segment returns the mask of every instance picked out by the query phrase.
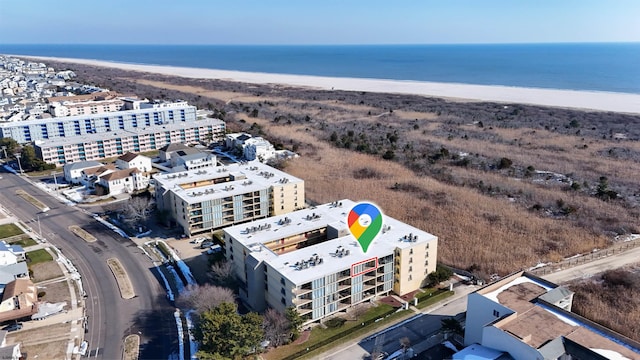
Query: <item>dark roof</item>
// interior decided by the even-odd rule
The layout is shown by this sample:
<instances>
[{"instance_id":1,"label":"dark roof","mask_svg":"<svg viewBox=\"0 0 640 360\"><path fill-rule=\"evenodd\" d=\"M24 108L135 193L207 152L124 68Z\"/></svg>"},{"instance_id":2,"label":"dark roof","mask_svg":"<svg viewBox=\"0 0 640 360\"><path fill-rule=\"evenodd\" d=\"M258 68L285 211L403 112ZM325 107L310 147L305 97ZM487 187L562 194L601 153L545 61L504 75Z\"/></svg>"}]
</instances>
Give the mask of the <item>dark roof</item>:
<instances>
[{"instance_id":1,"label":"dark roof","mask_svg":"<svg viewBox=\"0 0 640 360\"><path fill-rule=\"evenodd\" d=\"M123 179L128 177L132 174L141 172L136 168L131 169L117 170L102 177L105 181L109 181Z\"/></svg>"},{"instance_id":2,"label":"dark roof","mask_svg":"<svg viewBox=\"0 0 640 360\"><path fill-rule=\"evenodd\" d=\"M71 170L81 169L100 166L103 165L99 162L95 161L80 161L82 162L77 162L65 164L63 168L67 168Z\"/></svg>"},{"instance_id":3,"label":"dark roof","mask_svg":"<svg viewBox=\"0 0 640 360\"><path fill-rule=\"evenodd\" d=\"M171 152L184 149L189 147L182 143L171 143L167 145L161 148L160 147L160 151L167 152Z\"/></svg>"},{"instance_id":4,"label":"dark roof","mask_svg":"<svg viewBox=\"0 0 640 360\"><path fill-rule=\"evenodd\" d=\"M123 160L121 161L129 162L135 159L135 158L139 155L131 152L128 152L118 157L118 160Z\"/></svg>"}]
</instances>

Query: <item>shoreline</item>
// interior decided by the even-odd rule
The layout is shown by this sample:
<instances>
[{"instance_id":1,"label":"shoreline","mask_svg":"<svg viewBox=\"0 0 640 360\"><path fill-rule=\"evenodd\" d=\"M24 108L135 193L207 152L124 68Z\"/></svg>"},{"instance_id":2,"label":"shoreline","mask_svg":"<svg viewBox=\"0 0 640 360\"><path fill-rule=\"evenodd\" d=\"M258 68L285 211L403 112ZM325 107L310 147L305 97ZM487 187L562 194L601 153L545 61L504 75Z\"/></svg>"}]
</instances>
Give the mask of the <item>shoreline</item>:
<instances>
[{"instance_id":1,"label":"shoreline","mask_svg":"<svg viewBox=\"0 0 640 360\"><path fill-rule=\"evenodd\" d=\"M251 72L157 65L148 65L85 59L14 55L5 55L10 57L72 63L94 66L190 78L211 79L258 84L286 85L305 88L399 94L416 95L462 101L481 102L485 101L492 102L534 105L585 110L640 114L640 94L552 89L514 87L499 85L482 85L451 83L425 82L422 81L332 77Z\"/></svg>"}]
</instances>

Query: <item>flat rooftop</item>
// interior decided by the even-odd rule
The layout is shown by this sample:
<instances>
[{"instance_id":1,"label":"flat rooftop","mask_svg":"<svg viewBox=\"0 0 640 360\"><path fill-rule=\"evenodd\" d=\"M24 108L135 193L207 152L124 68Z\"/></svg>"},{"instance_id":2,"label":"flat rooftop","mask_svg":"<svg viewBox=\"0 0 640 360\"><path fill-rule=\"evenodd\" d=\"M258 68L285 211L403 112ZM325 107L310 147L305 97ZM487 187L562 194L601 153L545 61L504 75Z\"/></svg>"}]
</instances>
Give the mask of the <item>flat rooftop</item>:
<instances>
[{"instance_id":1,"label":"flat rooftop","mask_svg":"<svg viewBox=\"0 0 640 360\"><path fill-rule=\"evenodd\" d=\"M142 135L160 133L168 131L194 128L211 125L215 126L225 124L222 120L210 118L206 119L183 123L172 123L161 125L155 125L130 129L118 129L113 131L59 138L38 140L37 145L44 145L47 147L62 146L71 144L88 143L93 143L102 140L111 140L111 139L132 137L136 135Z\"/></svg>"},{"instance_id":2,"label":"flat rooftop","mask_svg":"<svg viewBox=\"0 0 640 360\"><path fill-rule=\"evenodd\" d=\"M509 315L493 324L498 328L509 333L537 350L558 337L565 337L593 351L611 358L639 358L640 350L623 343L612 334L608 334L592 326L583 318L576 314L564 312L555 307L536 301L541 296L555 288L549 284L521 273L521 276L515 276L496 288L492 288L485 292L479 289L478 293L515 311L513 315Z\"/></svg>"},{"instance_id":3,"label":"flat rooftop","mask_svg":"<svg viewBox=\"0 0 640 360\"><path fill-rule=\"evenodd\" d=\"M154 178L159 185L174 192L176 196L190 204L242 194L249 192L263 190L275 185L294 183L302 184L303 180L257 161L238 163L229 165L190 170L172 173L154 175ZM212 180L225 178L229 176L232 180L216 184L206 184ZM304 203L303 190L299 202L302 207Z\"/></svg>"},{"instance_id":4,"label":"flat rooftop","mask_svg":"<svg viewBox=\"0 0 640 360\"><path fill-rule=\"evenodd\" d=\"M38 119L15 122L8 122L0 124L0 127L6 127L23 126L62 122L68 122L78 120L85 120L108 117L119 116L124 116L132 114L136 115L141 114L150 113L156 111L164 111L174 109L180 109L191 108L196 109L195 106L187 105L180 103L172 103L161 107L150 107L132 110L124 110L112 112L95 114L89 114L60 117L54 117L46 119Z\"/></svg>"},{"instance_id":5,"label":"flat rooftop","mask_svg":"<svg viewBox=\"0 0 640 360\"><path fill-rule=\"evenodd\" d=\"M318 278L347 269L354 264L374 258L381 258L392 254L396 248L406 248L437 241L437 237L431 234L387 216L384 216L383 229L365 254L349 230L347 224L347 213L357 203L351 200L345 199L335 202L293 212L285 215L272 217L223 229L226 233L252 250L251 254L254 258L264 261L294 283L300 285ZM322 228L329 226L338 231L340 237L280 255L267 248L265 243ZM317 257L323 259L322 263L300 270L296 269L295 263ZM262 230L246 232L254 227ZM409 233L415 241L409 240ZM344 255L339 255L342 249ZM345 255L347 249L350 255ZM285 218L289 220L285 225Z\"/></svg>"}]
</instances>

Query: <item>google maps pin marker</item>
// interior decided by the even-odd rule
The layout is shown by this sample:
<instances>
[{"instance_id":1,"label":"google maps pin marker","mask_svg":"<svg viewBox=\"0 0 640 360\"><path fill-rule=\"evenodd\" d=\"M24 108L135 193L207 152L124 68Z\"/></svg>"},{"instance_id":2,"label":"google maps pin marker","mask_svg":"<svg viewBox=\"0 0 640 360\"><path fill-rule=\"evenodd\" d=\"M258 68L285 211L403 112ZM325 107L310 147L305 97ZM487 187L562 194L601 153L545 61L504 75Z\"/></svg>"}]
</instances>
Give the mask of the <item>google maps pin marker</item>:
<instances>
[{"instance_id":1,"label":"google maps pin marker","mask_svg":"<svg viewBox=\"0 0 640 360\"><path fill-rule=\"evenodd\" d=\"M351 233L356 239L360 245L364 253L366 253L370 245L380 232L383 222L383 216L381 211L374 204L363 202L355 205L348 213L348 220L347 222Z\"/></svg>"}]
</instances>

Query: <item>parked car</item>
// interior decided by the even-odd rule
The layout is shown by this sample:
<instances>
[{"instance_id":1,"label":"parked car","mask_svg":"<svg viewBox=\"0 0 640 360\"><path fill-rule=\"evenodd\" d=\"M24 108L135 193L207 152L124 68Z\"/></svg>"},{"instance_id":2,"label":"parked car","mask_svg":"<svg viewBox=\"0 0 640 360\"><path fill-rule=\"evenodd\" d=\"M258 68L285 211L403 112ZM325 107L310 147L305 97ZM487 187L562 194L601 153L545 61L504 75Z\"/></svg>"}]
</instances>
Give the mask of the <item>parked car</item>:
<instances>
[{"instance_id":1,"label":"parked car","mask_svg":"<svg viewBox=\"0 0 640 360\"><path fill-rule=\"evenodd\" d=\"M196 244L200 244L202 243L206 240L208 240L204 237L201 237L194 239L190 241L191 243Z\"/></svg>"},{"instance_id":2,"label":"parked car","mask_svg":"<svg viewBox=\"0 0 640 360\"><path fill-rule=\"evenodd\" d=\"M21 330L23 326L21 323L14 323L16 324L11 324L2 328L2 330L6 330L7 332L11 332L19 330Z\"/></svg>"},{"instance_id":3,"label":"parked car","mask_svg":"<svg viewBox=\"0 0 640 360\"><path fill-rule=\"evenodd\" d=\"M207 248L215 244L211 241L206 241L208 242L204 242L200 244L200 248L202 249Z\"/></svg>"},{"instance_id":4,"label":"parked car","mask_svg":"<svg viewBox=\"0 0 640 360\"><path fill-rule=\"evenodd\" d=\"M211 255L212 254L217 253L222 251L222 249L220 245L211 245L209 249L207 250L207 254Z\"/></svg>"}]
</instances>

